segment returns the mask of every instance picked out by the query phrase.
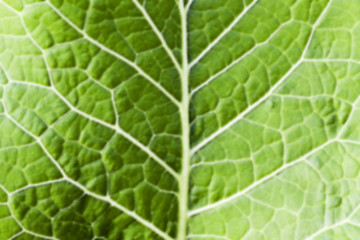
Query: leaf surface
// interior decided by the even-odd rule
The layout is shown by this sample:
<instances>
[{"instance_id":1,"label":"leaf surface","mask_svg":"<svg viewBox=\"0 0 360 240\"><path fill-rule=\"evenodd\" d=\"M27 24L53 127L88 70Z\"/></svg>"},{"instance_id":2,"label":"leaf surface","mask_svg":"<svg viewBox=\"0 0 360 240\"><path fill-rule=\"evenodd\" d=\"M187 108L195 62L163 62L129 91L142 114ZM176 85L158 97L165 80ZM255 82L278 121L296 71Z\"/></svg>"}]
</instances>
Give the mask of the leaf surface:
<instances>
[{"instance_id":1,"label":"leaf surface","mask_svg":"<svg viewBox=\"0 0 360 240\"><path fill-rule=\"evenodd\" d=\"M356 239L360 234L360 201L358 188L360 183L360 100L360 16L358 0L162 0L0 0L0 240L77 239L135 239L222 240Z\"/></svg>"}]
</instances>

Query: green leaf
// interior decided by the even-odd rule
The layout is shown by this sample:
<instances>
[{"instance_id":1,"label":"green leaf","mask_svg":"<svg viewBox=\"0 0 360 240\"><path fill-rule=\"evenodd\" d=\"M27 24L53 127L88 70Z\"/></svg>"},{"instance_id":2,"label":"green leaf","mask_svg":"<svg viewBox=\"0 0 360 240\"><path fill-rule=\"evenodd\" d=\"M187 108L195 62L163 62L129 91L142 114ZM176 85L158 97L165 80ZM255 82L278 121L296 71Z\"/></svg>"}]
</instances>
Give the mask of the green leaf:
<instances>
[{"instance_id":1,"label":"green leaf","mask_svg":"<svg viewBox=\"0 0 360 240\"><path fill-rule=\"evenodd\" d=\"M357 239L360 234L360 74L360 2L356 0L50 0L0 0L0 240L33 240L48 239L71 240L135 240L186 240L294 240L313 239L318 240Z\"/></svg>"}]
</instances>

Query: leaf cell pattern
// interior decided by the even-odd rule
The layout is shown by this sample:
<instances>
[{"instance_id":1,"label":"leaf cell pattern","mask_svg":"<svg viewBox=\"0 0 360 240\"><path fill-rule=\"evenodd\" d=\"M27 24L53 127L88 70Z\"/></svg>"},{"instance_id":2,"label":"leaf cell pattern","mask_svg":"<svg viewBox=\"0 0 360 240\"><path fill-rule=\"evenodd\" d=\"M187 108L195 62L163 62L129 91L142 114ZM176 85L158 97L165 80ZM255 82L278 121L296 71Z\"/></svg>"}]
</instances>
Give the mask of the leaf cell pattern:
<instances>
[{"instance_id":1,"label":"leaf cell pattern","mask_svg":"<svg viewBox=\"0 0 360 240\"><path fill-rule=\"evenodd\" d=\"M360 234L360 124L360 49L360 3L355 0L107 0L0 0L0 240L80 239L101 240L136 239L195 240L356 239Z\"/></svg>"}]
</instances>

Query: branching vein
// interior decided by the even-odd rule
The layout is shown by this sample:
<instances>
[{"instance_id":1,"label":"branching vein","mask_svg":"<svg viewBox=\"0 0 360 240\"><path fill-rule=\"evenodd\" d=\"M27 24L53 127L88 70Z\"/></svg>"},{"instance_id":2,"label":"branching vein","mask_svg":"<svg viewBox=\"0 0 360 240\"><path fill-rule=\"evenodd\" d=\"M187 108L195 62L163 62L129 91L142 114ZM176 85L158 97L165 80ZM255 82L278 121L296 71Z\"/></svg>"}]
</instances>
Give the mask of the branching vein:
<instances>
[{"instance_id":1,"label":"branching vein","mask_svg":"<svg viewBox=\"0 0 360 240\"><path fill-rule=\"evenodd\" d=\"M161 33L149 15L145 9L138 1L139 0L133 0L134 3L137 7L142 13L144 17L147 21L151 27L158 37L162 44L162 45L173 62L180 74L181 73L182 69L173 53L166 42L166 41Z\"/></svg>"},{"instance_id":2,"label":"branching vein","mask_svg":"<svg viewBox=\"0 0 360 240\"><path fill-rule=\"evenodd\" d=\"M309 47L317 26L321 21L322 18L327 11L328 7L329 7L332 0L329 0L328 4L320 15L317 20L312 27L312 29L309 37L302 54L300 58L278 82L272 86L266 94L257 100L254 104L250 105L247 109L240 114L225 125L216 131L196 146L192 150L192 154L193 154L213 140L218 136L223 133L244 117L255 109L261 104L269 98L273 93L303 62L306 54Z\"/></svg>"},{"instance_id":3,"label":"branching vein","mask_svg":"<svg viewBox=\"0 0 360 240\"><path fill-rule=\"evenodd\" d=\"M251 4L245 7L241 13L241 14L238 15L228 27L224 29L224 31L214 40L192 61L189 66L191 68L203 58L207 53L217 45L226 34L230 32L233 28L243 17L258 1L259 0L254 0Z\"/></svg>"},{"instance_id":4,"label":"branching vein","mask_svg":"<svg viewBox=\"0 0 360 240\"><path fill-rule=\"evenodd\" d=\"M73 28L78 32L87 40L104 51L117 58L134 68L137 72L145 78L155 86L174 103L178 106L180 105L179 101L172 95L160 84L156 81L150 76L146 73L135 63L124 57L118 53L110 49L91 37L84 31L77 26L71 21L60 11L49 1L47 0L47 4L65 21Z\"/></svg>"},{"instance_id":5,"label":"branching vein","mask_svg":"<svg viewBox=\"0 0 360 240\"><path fill-rule=\"evenodd\" d=\"M47 89L52 91L74 112L90 120L100 124L104 126L114 130L118 133L126 138L138 147L145 152L165 169L172 175L177 179L179 178L179 174L177 173L161 159L148 147L144 145L139 141L128 133L119 127L119 125L112 125L106 122L96 118L82 111L75 107L56 89L52 79L51 70L47 62L46 57L45 51L39 46L28 31L22 17L18 12L14 11L10 8L12 11L18 15L20 19L24 29L27 35L31 41L42 53L45 64L47 69L49 78L51 83L51 87L49 88L45 86L34 83L24 82L7 79L11 82L16 82L20 84L26 84Z\"/></svg>"}]
</instances>

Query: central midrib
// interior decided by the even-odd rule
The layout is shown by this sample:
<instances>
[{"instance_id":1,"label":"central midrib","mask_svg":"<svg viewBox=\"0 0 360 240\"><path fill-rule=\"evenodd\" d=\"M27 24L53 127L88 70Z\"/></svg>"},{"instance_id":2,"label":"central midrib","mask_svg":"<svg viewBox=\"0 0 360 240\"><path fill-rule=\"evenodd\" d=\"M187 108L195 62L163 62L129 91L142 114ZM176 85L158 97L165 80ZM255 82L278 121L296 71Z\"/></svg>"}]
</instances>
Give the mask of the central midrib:
<instances>
[{"instance_id":1,"label":"central midrib","mask_svg":"<svg viewBox=\"0 0 360 240\"><path fill-rule=\"evenodd\" d=\"M189 183L190 157L190 134L189 111L189 106L190 102L189 95L189 70L187 40L187 13L185 5L184 0L179 0L179 5L181 21L182 37L182 69L181 73L182 99L180 110L182 130L182 163L180 176L179 181L179 204L177 238L179 240L186 240L187 238L188 201Z\"/></svg>"}]
</instances>

